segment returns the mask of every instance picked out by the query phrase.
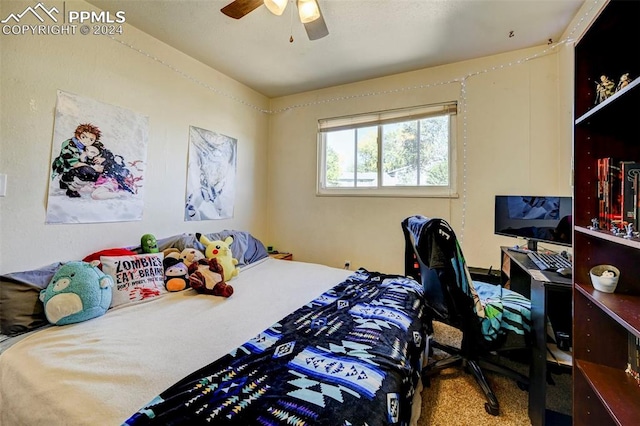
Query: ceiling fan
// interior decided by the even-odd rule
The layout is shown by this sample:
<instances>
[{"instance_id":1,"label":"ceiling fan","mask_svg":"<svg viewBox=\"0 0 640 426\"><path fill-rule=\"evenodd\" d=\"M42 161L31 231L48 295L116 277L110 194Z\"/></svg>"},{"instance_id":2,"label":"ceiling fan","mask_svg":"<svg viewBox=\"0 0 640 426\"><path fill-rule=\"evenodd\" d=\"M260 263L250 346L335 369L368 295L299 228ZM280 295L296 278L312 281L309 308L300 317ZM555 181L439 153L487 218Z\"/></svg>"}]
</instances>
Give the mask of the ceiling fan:
<instances>
[{"instance_id":1,"label":"ceiling fan","mask_svg":"<svg viewBox=\"0 0 640 426\"><path fill-rule=\"evenodd\" d=\"M318 4L317 0L296 0L296 4L298 9L300 19L304 26L310 40L316 40L325 37L329 33ZM284 12L289 0L236 0L221 9L221 12L230 17L235 19L239 19L251 12L263 4L267 7L270 12L279 16Z\"/></svg>"}]
</instances>

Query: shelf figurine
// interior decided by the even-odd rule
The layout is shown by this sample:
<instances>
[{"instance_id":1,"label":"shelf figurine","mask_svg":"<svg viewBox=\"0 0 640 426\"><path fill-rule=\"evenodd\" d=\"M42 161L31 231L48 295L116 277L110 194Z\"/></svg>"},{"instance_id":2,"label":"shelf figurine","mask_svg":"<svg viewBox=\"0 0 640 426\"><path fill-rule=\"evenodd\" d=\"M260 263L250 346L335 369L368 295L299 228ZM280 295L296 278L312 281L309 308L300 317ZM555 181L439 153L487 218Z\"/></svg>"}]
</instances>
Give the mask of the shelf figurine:
<instances>
[{"instance_id":1,"label":"shelf figurine","mask_svg":"<svg viewBox=\"0 0 640 426\"><path fill-rule=\"evenodd\" d=\"M626 235L625 233L624 238L630 239L634 237L633 225L634 224L630 223L625 226Z\"/></svg>"},{"instance_id":2,"label":"shelf figurine","mask_svg":"<svg viewBox=\"0 0 640 426\"><path fill-rule=\"evenodd\" d=\"M640 374L636 371L635 371L630 363L627 363L627 367L624 371L628 374L640 385Z\"/></svg>"},{"instance_id":3,"label":"shelf figurine","mask_svg":"<svg viewBox=\"0 0 640 426\"><path fill-rule=\"evenodd\" d=\"M589 227L589 229L594 230L599 230L599 222L598 218L592 218L591 220L592 226Z\"/></svg>"},{"instance_id":4,"label":"shelf figurine","mask_svg":"<svg viewBox=\"0 0 640 426\"><path fill-rule=\"evenodd\" d=\"M595 104L599 104L615 93L615 87L616 89L615 83L603 74L600 78L600 82L596 84L597 95Z\"/></svg>"},{"instance_id":5,"label":"shelf figurine","mask_svg":"<svg viewBox=\"0 0 640 426\"><path fill-rule=\"evenodd\" d=\"M610 230L612 234L616 236L620 236L622 233L622 232L619 227L615 224L612 224Z\"/></svg>"},{"instance_id":6,"label":"shelf figurine","mask_svg":"<svg viewBox=\"0 0 640 426\"><path fill-rule=\"evenodd\" d=\"M621 76L617 86L616 88L616 92L620 91L622 89L628 85L633 79L629 77L629 73L626 73Z\"/></svg>"}]
</instances>

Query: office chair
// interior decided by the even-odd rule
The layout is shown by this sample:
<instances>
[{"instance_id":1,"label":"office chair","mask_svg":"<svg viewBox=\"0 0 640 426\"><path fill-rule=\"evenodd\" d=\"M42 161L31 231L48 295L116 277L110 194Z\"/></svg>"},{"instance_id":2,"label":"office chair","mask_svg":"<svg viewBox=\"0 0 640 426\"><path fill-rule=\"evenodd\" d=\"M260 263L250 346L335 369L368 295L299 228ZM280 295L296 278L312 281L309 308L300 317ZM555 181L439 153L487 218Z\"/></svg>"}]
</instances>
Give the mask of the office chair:
<instances>
[{"instance_id":1,"label":"office chair","mask_svg":"<svg viewBox=\"0 0 640 426\"><path fill-rule=\"evenodd\" d=\"M405 240L405 275L414 277L424 285L425 301L432 318L429 322L429 356L434 347L450 355L443 359L429 362L422 370L422 381L425 386L429 386L431 377L444 369L455 366L461 366L473 375L486 397L485 410L494 416L499 414L499 403L482 370L492 371L514 379L522 390L528 390L529 378L492 360L496 351L515 348L506 346L517 340L520 347L527 347L525 336L530 329L530 301L514 292L494 285L472 281L455 234L447 222L441 219L430 219L423 216L412 216L401 222ZM462 332L462 341L459 349L433 340L433 320L455 327Z\"/></svg>"}]
</instances>

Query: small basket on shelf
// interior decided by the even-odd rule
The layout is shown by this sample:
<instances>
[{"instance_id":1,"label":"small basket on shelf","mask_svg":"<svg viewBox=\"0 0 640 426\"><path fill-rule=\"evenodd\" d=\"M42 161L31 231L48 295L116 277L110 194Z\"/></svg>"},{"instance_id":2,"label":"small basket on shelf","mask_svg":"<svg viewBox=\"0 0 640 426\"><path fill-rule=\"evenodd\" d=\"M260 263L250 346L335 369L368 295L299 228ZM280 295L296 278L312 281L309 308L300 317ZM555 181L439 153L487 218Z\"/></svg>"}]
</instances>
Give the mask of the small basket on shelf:
<instances>
[{"instance_id":1,"label":"small basket on shelf","mask_svg":"<svg viewBox=\"0 0 640 426\"><path fill-rule=\"evenodd\" d=\"M592 284L596 290L607 293L613 293L615 290L619 279L620 273L619 269L611 265L598 265L591 268L590 272L589 272Z\"/></svg>"}]
</instances>

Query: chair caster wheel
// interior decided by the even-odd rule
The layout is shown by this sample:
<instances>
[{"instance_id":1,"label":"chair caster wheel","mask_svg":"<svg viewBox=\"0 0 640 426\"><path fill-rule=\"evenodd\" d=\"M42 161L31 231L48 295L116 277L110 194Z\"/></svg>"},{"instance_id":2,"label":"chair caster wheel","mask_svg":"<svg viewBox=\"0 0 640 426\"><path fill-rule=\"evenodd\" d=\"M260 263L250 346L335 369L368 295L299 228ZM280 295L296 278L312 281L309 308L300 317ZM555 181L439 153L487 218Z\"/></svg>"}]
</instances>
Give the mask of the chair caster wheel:
<instances>
[{"instance_id":1,"label":"chair caster wheel","mask_svg":"<svg viewBox=\"0 0 640 426\"><path fill-rule=\"evenodd\" d=\"M427 388L431 386L431 381L430 377L426 376L424 376L423 375L422 380L423 387Z\"/></svg>"},{"instance_id":2,"label":"chair caster wheel","mask_svg":"<svg viewBox=\"0 0 640 426\"><path fill-rule=\"evenodd\" d=\"M499 414L499 408L497 407L492 407L489 403L485 403L485 406L484 406L487 413L493 416L498 416Z\"/></svg>"},{"instance_id":3,"label":"chair caster wheel","mask_svg":"<svg viewBox=\"0 0 640 426\"><path fill-rule=\"evenodd\" d=\"M529 385L527 383L519 382L518 380L517 384L518 388L523 391L528 391L529 389Z\"/></svg>"}]
</instances>

